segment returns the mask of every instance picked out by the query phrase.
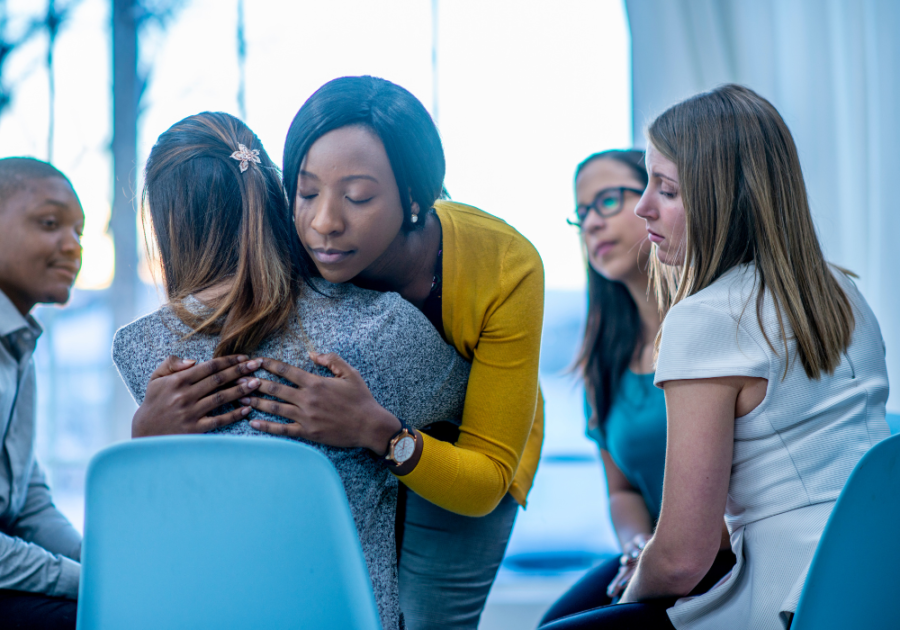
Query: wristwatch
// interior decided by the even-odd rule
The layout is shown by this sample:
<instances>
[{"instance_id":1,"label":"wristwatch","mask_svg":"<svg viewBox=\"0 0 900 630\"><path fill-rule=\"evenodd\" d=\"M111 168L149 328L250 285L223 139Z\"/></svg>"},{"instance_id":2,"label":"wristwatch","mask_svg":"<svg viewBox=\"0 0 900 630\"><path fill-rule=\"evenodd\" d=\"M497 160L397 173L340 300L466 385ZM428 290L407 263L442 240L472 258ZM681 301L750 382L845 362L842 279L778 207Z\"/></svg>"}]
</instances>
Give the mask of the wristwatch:
<instances>
[{"instance_id":1,"label":"wristwatch","mask_svg":"<svg viewBox=\"0 0 900 630\"><path fill-rule=\"evenodd\" d=\"M400 420L401 428L391 439L389 443L387 453L384 458L386 462L394 466L400 466L411 458L415 452L417 437L403 420Z\"/></svg>"}]
</instances>

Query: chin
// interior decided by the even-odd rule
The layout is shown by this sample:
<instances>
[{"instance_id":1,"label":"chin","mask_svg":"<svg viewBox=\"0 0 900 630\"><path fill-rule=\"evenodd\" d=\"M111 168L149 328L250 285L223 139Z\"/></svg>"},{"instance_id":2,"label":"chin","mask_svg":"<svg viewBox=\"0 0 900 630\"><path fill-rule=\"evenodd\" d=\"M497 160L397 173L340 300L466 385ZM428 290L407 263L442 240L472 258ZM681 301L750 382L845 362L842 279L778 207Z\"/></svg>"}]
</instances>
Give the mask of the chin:
<instances>
[{"instance_id":1,"label":"chin","mask_svg":"<svg viewBox=\"0 0 900 630\"><path fill-rule=\"evenodd\" d=\"M65 289L61 289L49 291L39 301L39 303L46 304L55 304L64 305L69 301L71 294L71 288L67 288Z\"/></svg>"},{"instance_id":2,"label":"chin","mask_svg":"<svg viewBox=\"0 0 900 630\"><path fill-rule=\"evenodd\" d=\"M601 264L596 261L590 261L590 265L592 269L608 281L621 282L627 275L628 269L622 269L628 266L621 264L622 261L612 260L605 264Z\"/></svg>"},{"instance_id":3,"label":"chin","mask_svg":"<svg viewBox=\"0 0 900 630\"><path fill-rule=\"evenodd\" d=\"M341 270L326 269L318 268L319 273L323 279L332 284L342 284L348 282L354 278L356 274Z\"/></svg>"},{"instance_id":4,"label":"chin","mask_svg":"<svg viewBox=\"0 0 900 630\"><path fill-rule=\"evenodd\" d=\"M669 266L682 266L684 261L684 256L677 257L669 253L658 249L657 252L657 257L662 264Z\"/></svg>"}]
</instances>

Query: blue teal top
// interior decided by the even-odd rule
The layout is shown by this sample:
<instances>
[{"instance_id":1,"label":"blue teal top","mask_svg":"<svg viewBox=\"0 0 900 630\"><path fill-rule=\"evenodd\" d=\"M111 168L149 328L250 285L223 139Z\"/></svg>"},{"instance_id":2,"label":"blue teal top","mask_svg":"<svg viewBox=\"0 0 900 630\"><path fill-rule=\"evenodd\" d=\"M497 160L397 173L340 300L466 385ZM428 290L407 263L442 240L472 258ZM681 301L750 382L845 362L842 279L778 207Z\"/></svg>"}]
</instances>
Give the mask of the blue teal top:
<instances>
[{"instance_id":1,"label":"blue teal top","mask_svg":"<svg viewBox=\"0 0 900 630\"><path fill-rule=\"evenodd\" d=\"M666 412L664 391L654 386L654 373L637 374L627 369L621 379L619 387L606 421L604 435L594 423L589 423L587 436L596 441L600 448L606 450L632 486L642 494L654 525L658 519L661 507L666 445Z\"/></svg>"}]
</instances>

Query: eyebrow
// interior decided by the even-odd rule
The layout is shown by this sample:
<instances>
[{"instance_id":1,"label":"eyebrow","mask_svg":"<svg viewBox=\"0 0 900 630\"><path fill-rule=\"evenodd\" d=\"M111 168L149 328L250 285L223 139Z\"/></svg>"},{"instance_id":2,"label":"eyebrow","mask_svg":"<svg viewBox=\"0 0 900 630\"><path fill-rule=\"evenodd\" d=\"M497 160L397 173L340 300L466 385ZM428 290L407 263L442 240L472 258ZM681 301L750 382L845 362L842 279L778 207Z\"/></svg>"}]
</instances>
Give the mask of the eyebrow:
<instances>
[{"instance_id":1,"label":"eyebrow","mask_svg":"<svg viewBox=\"0 0 900 630\"><path fill-rule=\"evenodd\" d=\"M341 178L340 181L345 182L356 180L367 180L371 181L375 183L380 183L375 177L368 175L360 174L355 175L349 175ZM319 180L318 176L310 172L301 169L299 173L301 177L307 177L311 179Z\"/></svg>"},{"instance_id":2,"label":"eyebrow","mask_svg":"<svg viewBox=\"0 0 900 630\"><path fill-rule=\"evenodd\" d=\"M677 185L678 181L672 178L655 171L651 172L652 176L667 180Z\"/></svg>"},{"instance_id":3,"label":"eyebrow","mask_svg":"<svg viewBox=\"0 0 900 630\"><path fill-rule=\"evenodd\" d=\"M44 209L48 206L52 206L57 210L68 210L70 206L66 203L58 200L50 199L44 199L38 204L34 206L29 210L32 212L39 212Z\"/></svg>"}]
</instances>

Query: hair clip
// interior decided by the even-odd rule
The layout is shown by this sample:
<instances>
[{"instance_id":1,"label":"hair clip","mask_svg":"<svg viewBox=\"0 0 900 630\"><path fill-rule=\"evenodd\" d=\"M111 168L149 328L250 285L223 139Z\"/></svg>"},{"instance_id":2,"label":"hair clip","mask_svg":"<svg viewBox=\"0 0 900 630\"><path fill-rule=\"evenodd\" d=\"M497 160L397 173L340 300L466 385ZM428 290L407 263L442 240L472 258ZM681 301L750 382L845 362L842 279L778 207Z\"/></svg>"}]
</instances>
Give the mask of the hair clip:
<instances>
[{"instance_id":1,"label":"hair clip","mask_svg":"<svg viewBox=\"0 0 900 630\"><path fill-rule=\"evenodd\" d=\"M240 161L240 172L244 173L249 166L249 162L261 163L259 156L259 150L250 150L244 144L239 144L239 150L232 153L230 157Z\"/></svg>"}]
</instances>

